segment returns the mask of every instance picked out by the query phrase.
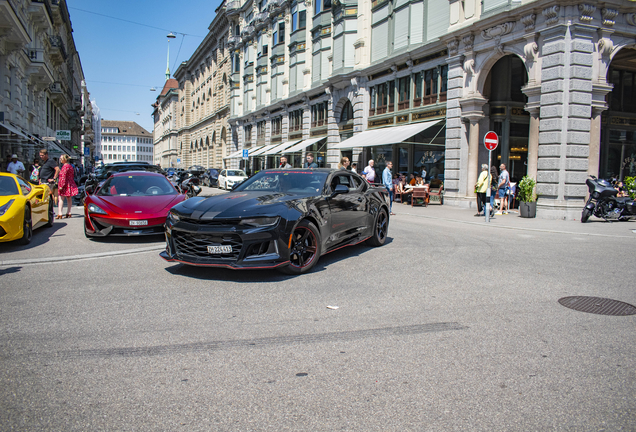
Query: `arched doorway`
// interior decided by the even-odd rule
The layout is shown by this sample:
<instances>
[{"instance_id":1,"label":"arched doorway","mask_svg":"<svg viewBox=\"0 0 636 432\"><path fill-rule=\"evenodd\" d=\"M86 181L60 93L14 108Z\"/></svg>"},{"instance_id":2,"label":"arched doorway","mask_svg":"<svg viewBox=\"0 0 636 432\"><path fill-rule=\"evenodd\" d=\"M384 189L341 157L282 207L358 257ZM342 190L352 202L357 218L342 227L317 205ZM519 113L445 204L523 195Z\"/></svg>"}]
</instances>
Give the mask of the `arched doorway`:
<instances>
[{"instance_id":1,"label":"arched doorway","mask_svg":"<svg viewBox=\"0 0 636 432\"><path fill-rule=\"evenodd\" d=\"M528 81L528 75L523 61L515 55L507 55L498 60L492 67L484 84L483 95L488 99L490 119L489 129L499 134L499 145L493 153L493 159L490 163L498 165L502 163L506 165L512 181L517 183L527 173L528 153L528 144L530 117L528 112L523 109L527 102L527 96L521 91Z\"/></svg>"},{"instance_id":2,"label":"arched doorway","mask_svg":"<svg viewBox=\"0 0 636 432\"><path fill-rule=\"evenodd\" d=\"M601 135L599 177L608 179L616 178L622 181L625 177L636 177L636 49L630 49L626 48L619 51L612 60L608 69L607 82L613 86L612 91L606 95L606 100L609 109L601 114Z\"/></svg>"}]
</instances>

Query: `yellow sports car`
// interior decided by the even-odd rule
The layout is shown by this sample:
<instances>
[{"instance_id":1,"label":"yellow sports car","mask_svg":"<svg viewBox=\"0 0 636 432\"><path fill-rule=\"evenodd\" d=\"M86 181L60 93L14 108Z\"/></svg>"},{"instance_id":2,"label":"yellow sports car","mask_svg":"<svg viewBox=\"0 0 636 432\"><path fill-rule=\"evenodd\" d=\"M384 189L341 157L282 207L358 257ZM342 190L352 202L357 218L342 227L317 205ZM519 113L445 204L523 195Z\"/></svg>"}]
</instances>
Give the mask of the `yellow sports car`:
<instances>
[{"instance_id":1,"label":"yellow sports car","mask_svg":"<svg viewBox=\"0 0 636 432\"><path fill-rule=\"evenodd\" d=\"M31 240L34 228L44 225L49 227L53 225L54 217L54 206L50 188L46 185L35 185L14 174L6 173L0 173L0 242L18 240L23 244L28 244Z\"/></svg>"}]
</instances>

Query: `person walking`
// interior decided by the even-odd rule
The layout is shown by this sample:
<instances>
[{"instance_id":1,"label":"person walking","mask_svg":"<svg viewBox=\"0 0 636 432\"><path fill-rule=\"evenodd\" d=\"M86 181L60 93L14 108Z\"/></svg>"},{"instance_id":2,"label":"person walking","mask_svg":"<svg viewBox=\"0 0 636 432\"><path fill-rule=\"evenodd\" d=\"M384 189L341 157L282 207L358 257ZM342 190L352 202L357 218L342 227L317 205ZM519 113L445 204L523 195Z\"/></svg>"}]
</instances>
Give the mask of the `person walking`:
<instances>
[{"instance_id":1,"label":"person walking","mask_svg":"<svg viewBox=\"0 0 636 432\"><path fill-rule=\"evenodd\" d=\"M498 186L498 191L501 204L500 210L496 213L497 215L508 214L508 198L507 194L510 186L510 177L508 172L506 169L506 165L502 163L500 166L500 172Z\"/></svg>"},{"instance_id":2,"label":"person walking","mask_svg":"<svg viewBox=\"0 0 636 432\"><path fill-rule=\"evenodd\" d=\"M75 174L73 166L69 162L70 158L67 154L60 157L60 161L62 164L62 168L59 175L58 190L59 195L58 204L58 212L57 219L62 219L63 217L62 213L65 199L67 202L67 209L66 218L71 218L72 201L72 197L78 194L78 189L73 178Z\"/></svg>"},{"instance_id":3,"label":"person walking","mask_svg":"<svg viewBox=\"0 0 636 432\"><path fill-rule=\"evenodd\" d=\"M59 175L60 170L54 160L49 158L48 154L48 150L42 149L39 153L40 160L42 165L39 172L39 184L48 184L53 194L55 205L58 201L57 191L58 192L57 184L57 180Z\"/></svg>"},{"instance_id":4,"label":"person walking","mask_svg":"<svg viewBox=\"0 0 636 432\"><path fill-rule=\"evenodd\" d=\"M389 193L390 201L390 215L396 215L392 211L392 206L394 198L394 187L392 179L392 175L391 170L393 165L391 161L388 161L382 175L382 180L383 184L386 188Z\"/></svg>"},{"instance_id":5,"label":"person walking","mask_svg":"<svg viewBox=\"0 0 636 432\"><path fill-rule=\"evenodd\" d=\"M490 186L488 180L489 176L488 165L483 163L481 166L482 170L475 185L475 191L477 195L477 199L478 213L474 215L477 217L485 215L486 192L489 186ZM482 208L485 211L482 215Z\"/></svg>"},{"instance_id":6,"label":"person walking","mask_svg":"<svg viewBox=\"0 0 636 432\"><path fill-rule=\"evenodd\" d=\"M376 173L374 167L374 160L372 159L368 161L368 165L363 171L366 177L366 178L369 183L374 183L375 181Z\"/></svg>"},{"instance_id":7,"label":"person walking","mask_svg":"<svg viewBox=\"0 0 636 432\"><path fill-rule=\"evenodd\" d=\"M293 167L288 163L286 156L281 156L279 166L280 169L289 169Z\"/></svg>"},{"instance_id":8,"label":"person walking","mask_svg":"<svg viewBox=\"0 0 636 432\"><path fill-rule=\"evenodd\" d=\"M312 153L307 153L306 157L306 161L303 166L303 168L318 168L318 166L314 161L314 157Z\"/></svg>"},{"instance_id":9,"label":"person walking","mask_svg":"<svg viewBox=\"0 0 636 432\"><path fill-rule=\"evenodd\" d=\"M499 174L496 166L492 165L490 168L490 179L491 185L490 206L491 216L494 215L495 209L494 205L495 203L495 196L497 192L498 178Z\"/></svg>"},{"instance_id":10,"label":"person walking","mask_svg":"<svg viewBox=\"0 0 636 432\"><path fill-rule=\"evenodd\" d=\"M11 155L11 161L8 165L7 168L7 172L11 173L15 175L23 176L25 169L25 168L22 162L18 161L18 158L16 154Z\"/></svg>"}]
</instances>

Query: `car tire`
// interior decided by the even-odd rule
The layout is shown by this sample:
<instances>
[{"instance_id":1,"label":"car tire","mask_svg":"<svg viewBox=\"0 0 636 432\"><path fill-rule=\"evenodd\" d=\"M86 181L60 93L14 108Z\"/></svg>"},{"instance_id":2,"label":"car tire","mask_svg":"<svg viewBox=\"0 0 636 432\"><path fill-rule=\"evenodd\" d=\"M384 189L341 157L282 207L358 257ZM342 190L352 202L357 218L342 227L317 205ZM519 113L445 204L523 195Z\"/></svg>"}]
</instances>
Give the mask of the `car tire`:
<instances>
[{"instance_id":1,"label":"car tire","mask_svg":"<svg viewBox=\"0 0 636 432\"><path fill-rule=\"evenodd\" d=\"M55 215L53 201L49 199L48 214L48 221L45 226L48 227L52 227L54 223Z\"/></svg>"},{"instance_id":2,"label":"car tire","mask_svg":"<svg viewBox=\"0 0 636 432\"><path fill-rule=\"evenodd\" d=\"M389 218L385 209L381 207L374 222L373 232L371 237L367 240L367 244L374 247L378 247L384 245L388 234L388 230Z\"/></svg>"},{"instance_id":3,"label":"car tire","mask_svg":"<svg viewBox=\"0 0 636 432\"><path fill-rule=\"evenodd\" d=\"M591 215L591 211L589 209L585 208L584 207L582 214L581 221L582 223L586 223Z\"/></svg>"},{"instance_id":4,"label":"car tire","mask_svg":"<svg viewBox=\"0 0 636 432\"><path fill-rule=\"evenodd\" d=\"M19 240L20 244L25 245L29 244L31 241L33 232L32 230L32 226L31 209L27 206L25 206L24 214L23 229L23 237Z\"/></svg>"},{"instance_id":5,"label":"car tire","mask_svg":"<svg viewBox=\"0 0 636 432\"><path fill-rule=\"evenodd\" d=\"M309 221L303 220L296 227L292 235L292 246L290 249L290 264L280 269L283 273L297 275L307 273L313 268L320 257L321 253L321 237L319 231L315 225Z\"/></svg>"}]
</instances>

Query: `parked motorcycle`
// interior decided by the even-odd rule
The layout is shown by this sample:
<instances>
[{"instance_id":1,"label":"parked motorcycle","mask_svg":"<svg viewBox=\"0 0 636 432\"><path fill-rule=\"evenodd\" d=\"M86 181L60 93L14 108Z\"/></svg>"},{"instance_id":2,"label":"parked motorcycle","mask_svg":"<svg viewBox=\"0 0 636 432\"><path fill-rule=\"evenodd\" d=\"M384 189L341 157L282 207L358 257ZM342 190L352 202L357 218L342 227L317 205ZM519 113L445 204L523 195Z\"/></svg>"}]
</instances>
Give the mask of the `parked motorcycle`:
<instances>
[{"instance_id":1,"label":"parked motorcycle","mask_svg":"<svg viewBox=\"0 0 636 432\"><path fill-rule=\"evenodd\" d=\"M581 222L585 223L593 215L606 221L618 220L621 221L636 219L636 203L629 197L618 197L618 190L608 181L603 179L599 179L594 176L590 176L586 181L589 191L589 198L582 212Z\"/></svg>"},{"instance_id":2,"label":"parked motorcycle","mask_svg":"<svg viewBox=\"0 0 636 432\"><path fill-rule=\"evenodd\" d=\"M173 184L180 192L185 194L189 198L196 196L201 192L201 187L198 185L199 181L198 177L189 172L183 172L181 173L176 173L172 176L168 178Z\"/></svg>"}]
</instances>

